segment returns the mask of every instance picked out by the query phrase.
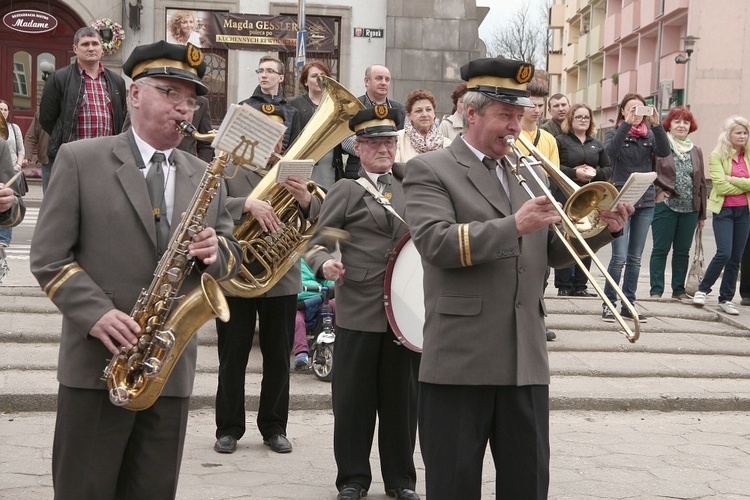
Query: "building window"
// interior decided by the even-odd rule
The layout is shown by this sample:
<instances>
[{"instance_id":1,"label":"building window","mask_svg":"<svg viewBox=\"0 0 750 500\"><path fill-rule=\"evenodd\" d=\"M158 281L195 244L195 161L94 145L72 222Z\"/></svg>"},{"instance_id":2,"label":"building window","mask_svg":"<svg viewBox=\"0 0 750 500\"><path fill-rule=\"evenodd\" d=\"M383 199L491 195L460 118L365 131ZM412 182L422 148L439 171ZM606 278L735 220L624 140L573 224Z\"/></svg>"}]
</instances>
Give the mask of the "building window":
<instances>
[{"instance_id":1,"label":"building window","mask_svg":"<svg viewBox=\"0 0 750 500\"><path fill-rule=\"evenodd\" d=\"M13 91L14 95L22 96L27 97L29 96L27 83L27 79L25 69L23 64L18 62L14 62L13 81Z\"/></svg>"}]
</instances>

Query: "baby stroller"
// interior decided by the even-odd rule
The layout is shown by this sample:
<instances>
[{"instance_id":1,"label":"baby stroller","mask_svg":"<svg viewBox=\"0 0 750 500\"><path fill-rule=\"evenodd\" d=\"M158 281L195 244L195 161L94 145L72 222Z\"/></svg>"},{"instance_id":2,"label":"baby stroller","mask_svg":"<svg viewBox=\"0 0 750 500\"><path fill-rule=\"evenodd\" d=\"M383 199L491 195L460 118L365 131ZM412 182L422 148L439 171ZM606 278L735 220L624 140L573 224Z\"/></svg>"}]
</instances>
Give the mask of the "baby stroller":
<instances>
[{"instance_id":1,"label":"baby stroller","mask_svg":"<svg viewBox=\"0 0 750 500\"><path fill-rule=\"evenodd\" d=\"M306 312L305 319L306 334L310 355L310 363L312 371L319 380L326 381L331 381L333 374L333 355L335 336L334 314L328 300L333 298L333 287L323 286L303 286L303 291L322 293L320 295L299 301L299 308L303 307Z\"/></svg>"}]
</instances>

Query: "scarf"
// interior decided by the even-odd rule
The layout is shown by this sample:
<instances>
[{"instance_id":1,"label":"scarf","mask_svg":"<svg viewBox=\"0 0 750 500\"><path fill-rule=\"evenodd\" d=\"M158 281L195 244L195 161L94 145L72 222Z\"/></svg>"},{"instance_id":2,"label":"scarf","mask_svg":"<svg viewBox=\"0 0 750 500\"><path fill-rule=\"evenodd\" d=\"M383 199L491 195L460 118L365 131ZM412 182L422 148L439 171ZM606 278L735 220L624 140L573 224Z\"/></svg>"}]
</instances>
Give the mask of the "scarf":
<instances>
[{"instance_id":1,"label":"scarf","mask_svg":"<svg viewBox=\"0 0 750 500\"><path fill-rule=\"evenodd\" d=\"M686 160L690 153L694 145L693 144L689 137L687 137L683 140L681 140L672 135L671 132L667 132L667 136L669 140L671 148L675 156L682 161Z\"/></svg>"},{"instance_id":2,"label":"scarf","mask_svg":"<svg viewBox=\"0 0 750 500\"><path fill-rule=\"evenodd\" d=\"M636 138L641 137L645 137L648 132L648 127L645 122L646 121L641 121L640 125L635 126L631 126L630 131L629 129L628 135Z\"/></svg>"},{"instance_id":3,"label":"scarf","mask_svg":"<svg viewBox=\"0 0 750 500\"><path fill-rule=\"evenodd\" d=\"M437 128L433 123L425 138L415 127L414 127L409 119L406 119L404 125L405 136L407 137L414 148L419 153L423 153L443 148L443 137Z\"/></svg>"}]
</instances>

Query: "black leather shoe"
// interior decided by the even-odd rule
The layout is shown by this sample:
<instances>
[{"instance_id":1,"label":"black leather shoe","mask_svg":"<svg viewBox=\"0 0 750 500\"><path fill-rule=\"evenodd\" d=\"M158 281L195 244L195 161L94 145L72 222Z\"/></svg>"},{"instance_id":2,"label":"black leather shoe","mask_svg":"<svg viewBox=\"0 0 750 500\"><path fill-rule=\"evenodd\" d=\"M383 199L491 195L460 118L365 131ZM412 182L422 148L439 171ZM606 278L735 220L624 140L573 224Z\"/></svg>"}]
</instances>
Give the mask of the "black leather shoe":
<instances>
[{"instance_id":1,"label":"black leather shoe","mask_svg":"<svg viewBox=\"0 0 750 500\"><path fill-rule=\"evenodd\" d=\"M569 288L560 288L559 287L557 296L572 296L574 293L573 289Z\"/></svg>"},{"instance_id":2,"label":"black leather shoe","mask_svg":"<svg viewBox=\"0 0 750 500\"><path fill-rule=\"evenodd\" d=\"M220 437L216 442L214 446L214 450L219 453L230 454L236 452L237 443L237 439L230 435L226 435Z\"/></svg>"},{"instance_id":3,"label":"black leather shoe","mask_svg":"<svg viewBox=\"0 0 750 500\"><path fill-rule=\"evenodd\" d=\"M589 292L586 290L575 290L572 295L578 297L595 297L598 295L597 294Z\"/></svg>"},{"instance_id":4,"label":"black leather shoe","mask_svg":"<svg viewBox=\"0 0 750 500\"><path fill-rule=\"evenodd\" d=\"M546 330L546 340L548 341L552 341L557 338L555 332L548 330Z\"/></svg>"},{"instance_id":5,"label":"black leather shoe","mask_svg":"<svg viewBox=\"0 0 750 500\"><path fill-rule=\"evenodd\" d=\"M367 496L367 491L361 486L357 484L347 484L342 487L337 496L337 500L358 500Z\"/></svg>"},{"instance_id":6,"label":"black leather shoe","mask_svg":"<svg viewBox=\"0 0 750 500\"><path fill-rule=\"evenodd\" d=\"M280 453L290 453L292 450L292 446L286 436L282 434L278 434L273 436L268 440L264 440L264 444L270 447L273 452Z\"/></svg>"},{"instance_id":7,"label":"black leather shoe","mask_svg":"<svg viewBox=\"0 0 750 500\"><path fill-rule=\"evenodd\" d=\"M414 490L406 488L397 488L393 490L388 490L386 494L390 497L394 497L398 500L420 500L420 497Z\"/></svg>"}]
</instances>

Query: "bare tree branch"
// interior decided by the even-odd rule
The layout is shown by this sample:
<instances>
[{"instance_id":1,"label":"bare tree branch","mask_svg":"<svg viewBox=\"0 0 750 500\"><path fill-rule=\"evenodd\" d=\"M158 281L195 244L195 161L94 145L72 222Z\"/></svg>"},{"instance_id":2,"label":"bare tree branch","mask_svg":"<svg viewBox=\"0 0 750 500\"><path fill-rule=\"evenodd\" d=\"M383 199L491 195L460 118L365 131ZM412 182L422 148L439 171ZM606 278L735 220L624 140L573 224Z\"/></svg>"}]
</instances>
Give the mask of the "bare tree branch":
<instances>
[{"instance_id":1,"label":"bare tree branch","mask_svg":"<svg viewBox=\"0 0 750 500\"><path fill-rule=\"evenodd\" d=\"M530 12L530 5L526 4L514 14L512 18L506 26L496 27L487 43L488 56L493 57L502 56L508 58L531 62L536 67L544 67L548 43L547 10L536 8L534 13Z\"/></svg>"}]
</instances>

